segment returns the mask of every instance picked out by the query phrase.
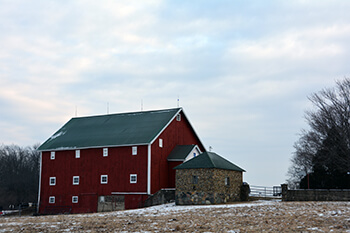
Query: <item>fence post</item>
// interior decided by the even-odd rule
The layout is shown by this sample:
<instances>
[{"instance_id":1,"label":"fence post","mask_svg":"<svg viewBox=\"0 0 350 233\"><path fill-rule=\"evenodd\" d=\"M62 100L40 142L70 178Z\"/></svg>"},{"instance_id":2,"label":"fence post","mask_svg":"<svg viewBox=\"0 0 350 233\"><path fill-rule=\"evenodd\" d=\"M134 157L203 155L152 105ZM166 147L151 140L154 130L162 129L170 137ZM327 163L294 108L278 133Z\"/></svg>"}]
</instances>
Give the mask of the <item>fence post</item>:
<instances>
[{"instance_id":1,"label":"fence post","mask_svg":"<svg viewBox=\"0 0 350 233\"><path fill-rule=\"evenodd\" d=\"M250 188L249 184L244 182L241 187L241 201L248 201L249 199Z\"/></svg>"},{"instance_id":2,"label":"fence post","mask_svg":"<svg viewBox=\"0 0 350 233\"><path fill-rule=\"evenodd\" d=\"M287 200L288 188L288 184L281 184L282 194L282 201L286 201Z\"/></svg>"}]
</instances>

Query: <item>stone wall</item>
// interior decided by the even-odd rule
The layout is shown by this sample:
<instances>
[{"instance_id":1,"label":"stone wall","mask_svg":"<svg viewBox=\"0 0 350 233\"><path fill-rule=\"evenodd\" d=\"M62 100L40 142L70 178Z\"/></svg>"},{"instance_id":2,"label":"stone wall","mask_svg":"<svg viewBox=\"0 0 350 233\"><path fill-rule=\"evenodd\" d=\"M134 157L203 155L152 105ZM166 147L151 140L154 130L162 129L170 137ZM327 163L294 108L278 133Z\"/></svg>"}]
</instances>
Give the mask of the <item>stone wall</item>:
<instances>
[{"instance_id":1,"label":"stone wall","mask_svg":"<svg viewBox=\"0 0 350 233\"><path fill-rule=\"evenodd\" d=\"M307 189L293 190L289 190L287 184L282 184L282 201L350 201L350 190L324 189Z\"/></svg>"},{"instance_id":2,"label":"stone wall","mask_svg":"<svg viewBox=\"0 0 350 233\"><path fill-rule=\"evenodd\" d=\"M178 169L176 172L176 187L175 200L177 205L206 204L217 204L238 201L241 199L242 172L228 170L218 169ZM225 185L225 179L227 176L229 179L229 185ZM193 178L194 176L198 177L198 182L196 183L193 182Z\"/></svg>"},{"instance_id":3,"label":"stone wall","mask_svg":"<svg viewBox=\"0 0 350 233\"><path fill-rule=\"evenodd\" d=\"M125 199L124 195L113 195L109 196L99 196L98 201L98 207L97 211L100 212L104 212L120 210L124 210L125 208L125 203L124 199Z\"/></svg>"},{"instance_id":4,"label":"stone wall","mask_svg":"<svg viewBox=\"0 0 350 233\"><path fill-rule=\"evenodd\" d=\"M175 189L162 189L155 193L155 194L150 196L145 202L144 207L147 207L156 205L165 204L171 202L173 202L175 199Z\"/></svg>"}]
</instances>

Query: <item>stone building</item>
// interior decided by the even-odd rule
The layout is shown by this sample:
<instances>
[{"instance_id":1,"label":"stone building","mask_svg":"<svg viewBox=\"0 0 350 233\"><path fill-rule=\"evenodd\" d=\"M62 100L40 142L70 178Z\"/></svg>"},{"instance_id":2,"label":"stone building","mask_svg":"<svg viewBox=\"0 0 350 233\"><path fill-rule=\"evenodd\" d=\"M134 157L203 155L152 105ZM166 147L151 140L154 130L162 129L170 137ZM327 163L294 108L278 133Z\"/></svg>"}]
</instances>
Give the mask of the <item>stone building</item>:
<instances>
[{"instance_id":1,"label":"stone building","mask_svg":"<svg viewBox=\"0 0 350 233\"><path fill-rule=\"evenodd\" d=\"M244 170L236 165L227 160L215 153L211 152L205 152L193 158L174 168L176 171L176 185L175 200L177 205L209 204L218 204L236 201L241 201L241 191L243 180L243 174Z\"/></svg>"}]
</instances>

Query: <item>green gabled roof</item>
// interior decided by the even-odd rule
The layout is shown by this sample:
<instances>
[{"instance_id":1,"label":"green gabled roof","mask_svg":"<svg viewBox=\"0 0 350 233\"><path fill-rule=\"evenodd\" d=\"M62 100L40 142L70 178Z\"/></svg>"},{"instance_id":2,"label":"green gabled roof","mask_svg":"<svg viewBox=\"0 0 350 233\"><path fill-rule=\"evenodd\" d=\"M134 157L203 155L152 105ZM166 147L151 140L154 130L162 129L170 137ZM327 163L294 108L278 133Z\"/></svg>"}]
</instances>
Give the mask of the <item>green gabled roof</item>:
<instances>
[{"instance_id":1,"label":"green gabled roof","mask_svg":"<svg viewBox=\"0 0 350 233\"><path fill-rule=\"evenodd\" d=\"M180 111L182 111L182 108L171 109L154 111L146 111L130 113L113 114L96 116L73 118L69 121L52 136L37 149L41 151L50 150L59 150L81 148L85 148L111 146L132 145L138 145L151 143Z\"/></svg>"},{"instance_id":2,"label":"green gabled roof","mask_svg":"<svg viewBox=\"0 0 350 233\"><path fill-rule=\"evenodd\" d=\"M168 157L167 160L170 161L184 161L189 154L196 146L197 145L177 145L171 152Z\"/></svg>"},{"instance_id":3,"label":"green gabled roof","mask_svg":"<svg viewBox=\"0 0 350 233\"><path fill-rule=\"evenodd\" d=\"M211 152L205 152L175 167L174 169L189 169L210 168L215 168L219 169L232 170L236 171L245 172L245 170L241 168L227 160L215 153Z\"/></svg>"}]
</instances>

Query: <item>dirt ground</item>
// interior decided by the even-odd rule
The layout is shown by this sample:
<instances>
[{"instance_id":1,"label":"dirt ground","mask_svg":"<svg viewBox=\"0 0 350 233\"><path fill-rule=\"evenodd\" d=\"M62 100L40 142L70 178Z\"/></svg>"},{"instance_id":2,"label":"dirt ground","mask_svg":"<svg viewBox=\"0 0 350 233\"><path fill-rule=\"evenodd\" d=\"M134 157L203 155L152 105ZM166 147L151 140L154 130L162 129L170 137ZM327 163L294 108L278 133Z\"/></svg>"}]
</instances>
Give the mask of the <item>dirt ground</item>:
<instances>
[{"instance_id":1,"label":"dirt ground","mask_svg":"<svg viewBox=\"0 0 350 233\"><path fill-rule=\"evenodd\" d=\"M292 202L270 201L258 201L256 202L242 203L225 205L203 206L177 206L170 204L142 209L104 213L72 215L9 217L0 217L0 232L172 232L176 231L181 232L350 232L350 202Z\"/></svg>"}]
</instances>

